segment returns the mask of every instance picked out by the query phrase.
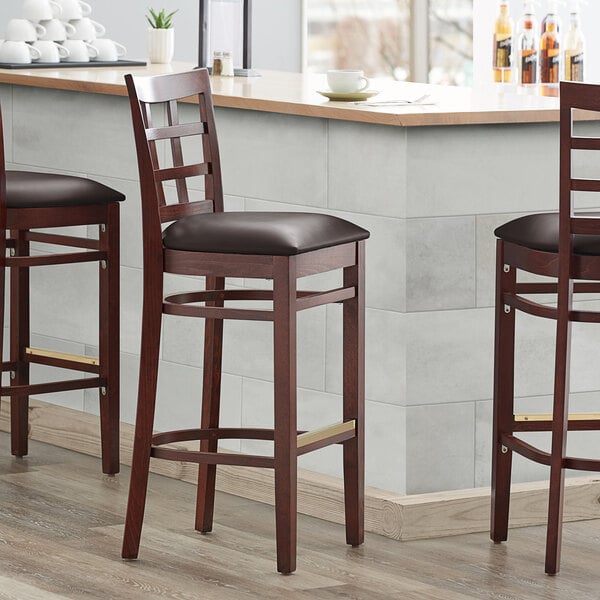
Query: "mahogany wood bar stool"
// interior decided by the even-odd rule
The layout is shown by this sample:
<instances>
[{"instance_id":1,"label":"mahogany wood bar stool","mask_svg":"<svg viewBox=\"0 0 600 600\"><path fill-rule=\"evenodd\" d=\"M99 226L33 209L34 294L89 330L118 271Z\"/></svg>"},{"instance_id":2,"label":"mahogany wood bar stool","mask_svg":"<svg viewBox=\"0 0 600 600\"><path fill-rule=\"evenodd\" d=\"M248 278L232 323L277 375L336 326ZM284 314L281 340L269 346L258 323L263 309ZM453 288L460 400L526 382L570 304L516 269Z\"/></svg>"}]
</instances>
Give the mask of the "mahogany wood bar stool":
<instances>
[{"instance_id":1,"label":"mahogany wood bar stool","mask_svg":"<svg viewBox=\"0 0 600 600\"><path fill-rule=\"evenodd\" d=\"M0 225L4 234L0 236L2 267L0 271L0 288L4 305L5 269L10 267L10 360L2 362L2 372L10 372L10 383L0 387L0 395L11 397L11 450L13 455L24 456L28 451L28 414L29 396L70 390L98 388L100 392L100 415L102 446L102 468L104 473L113 474L119 471L119 205L124 198L121 193L92 180L71 176L21 171L5 171L4 147L0 141ZM30 340L30 267L72 264L96 261L99 271L99 358L80 356L31 347ZM30 384L30 364L37 364L72 370L89 376L45 383ZM94 239L46 232L48 228L99 225L99 239ZM31 242L79 250L59 253L53 249L30 254ZM4 308L0 328L0 349L2 344ZM0 118L0 140L4 139Z\"/></svg>"},{"instance_id":2,"label":"mahogany wood bar stool","mask_svg":"<svg viewBox=\"0 0 600 600\"><path fill-rule=\"evenodd\" d=\"M582 137L574 134L574 115L576 110L600 112L600 85L562 82L560 86L560 192L558 213L529 215L507 223L497 229L496 308L492 481L491 537L496 543L507 540L512 456L513 452L550 467L549 503L545 569L547 574L556 574L559 569L561 542L565 468L600 472L600 460L566 456L567 430L600 430L600 414L568 414L571 322L600 322L600 313L573 309L574 293L600 292L600 213L576 213L573 204L575 192L600 192L600 179L583 179L575 177L573 167L574 151L600 151L600 137ZM533 315L556 320L556 342L553 414L514 415L515 315L517 310ZM523 440L520 434L534 431L552 431L551 452L544 451ZM550 277L556 281L537 283L516 282L519 270ZM532 300L530 295L556 293L556 306Z\"/></svg>"},{"instance_id":3,"label":"mahogany wood bar stool","mask_svg":"<svg viewBox=\"0 0 600 600\"><path fill-rule=\"evenodd\" d=\"M124 558L137 558L140 542L150 457L199 463L196 529L204 533L212 530L216 464L274 468L277 569L286 574L296 569L297 456L336 443L343 443L347 543L356 546L363 542L364 465L364 245L369 232L344 220L321 214L270 212L223 212L223 194L219 155L209 77L206 68L192 72L144 78L125 76L131 103L141 185L144 257L144 295L138 404L130 488L122 554ZM343 421L310 433L296 430L296 323L298 311L333 302L343 303ZM273 323L274 355L274 429L232 429L219 427L219 412L224 319L259 320ZM205 318L204 360L201 427L153 434L162 313ZM217 440L230 438L273 440L274 457L218 452ZM343 287L322 292L297 291L297 281L300 277L343 268ZM206 276L206 290L163 296L164 273ZM273 290L225 290L225 277L272 279ZM198 121L179 123L177 100L195 96L198 104ZM205 181L205 200L190 201L186 178L202 175ZM226 307L228 300L272 300L272 309ZM173 166L160 166L157 142L168 140ZM164 444L201 439L199 451L164 448ZM178 198L176 203L166 204L162 183L175 180ZM196 137L202 163L187 164L183 159ZM153 125L153 111L166 116L167 125Z\"/></svg>"}]
</instances>

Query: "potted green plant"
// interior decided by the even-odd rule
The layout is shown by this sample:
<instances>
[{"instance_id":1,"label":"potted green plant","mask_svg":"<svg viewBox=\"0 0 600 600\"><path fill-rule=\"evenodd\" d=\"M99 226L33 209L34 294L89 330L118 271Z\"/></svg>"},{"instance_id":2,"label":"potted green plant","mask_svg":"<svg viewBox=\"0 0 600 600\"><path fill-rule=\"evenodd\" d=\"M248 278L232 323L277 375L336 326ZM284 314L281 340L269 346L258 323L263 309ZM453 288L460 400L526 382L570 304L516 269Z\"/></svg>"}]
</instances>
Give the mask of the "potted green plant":
<instances>
[{"instance_id":1,"label":"potted green plant","mask_svg":"<svg viewBox=\"0 0 600 600\"><path fill-rule=\"evenodd\" d=\"M151 63L169 63L172 61L174 52L174 29L172 25L172 20L177 10L167 13L164 8L159 11L149 8L149 14L145 15L147 20L150 25L148 36L149 59Z\"/></svg>"}]
</instances>

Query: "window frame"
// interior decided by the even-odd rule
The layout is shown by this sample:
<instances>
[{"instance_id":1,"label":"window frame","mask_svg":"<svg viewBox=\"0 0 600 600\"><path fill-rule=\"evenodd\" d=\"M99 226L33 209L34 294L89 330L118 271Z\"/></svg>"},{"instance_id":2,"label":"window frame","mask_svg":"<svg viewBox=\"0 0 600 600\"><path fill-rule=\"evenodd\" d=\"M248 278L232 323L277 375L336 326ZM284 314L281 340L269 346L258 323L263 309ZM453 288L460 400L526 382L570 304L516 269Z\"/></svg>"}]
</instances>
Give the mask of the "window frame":
<instances>
[{"instance_id":1,"label":"window frame","mask_svg":"<svg viewBox=\"0 0 600 600\"><path fill-rule=\"evenodd\" d=\"M429 35L429 12L430 0L410 0L411 28L411 37L410 60L411 81L423 83L427 83L430 68ZM301 7L302 37L301 35L302 44L301 53L302 67L302 71L306 72L308 62L307 58L308 38L308 19L307 0L302 0Z\"/></svg>"}]
</instances>

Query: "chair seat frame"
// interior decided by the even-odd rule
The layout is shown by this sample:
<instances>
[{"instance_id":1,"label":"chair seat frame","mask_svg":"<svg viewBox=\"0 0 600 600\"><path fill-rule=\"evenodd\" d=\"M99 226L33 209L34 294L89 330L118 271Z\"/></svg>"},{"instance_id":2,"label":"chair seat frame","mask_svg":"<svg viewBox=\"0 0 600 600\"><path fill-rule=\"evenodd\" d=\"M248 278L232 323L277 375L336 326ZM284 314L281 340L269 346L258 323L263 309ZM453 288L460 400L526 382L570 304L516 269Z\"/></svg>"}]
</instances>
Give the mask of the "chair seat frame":
<instances>
[{"instance_id":1,"label":"chair seat frame","mask_svg":"<svg viewBox=\"0 0 600 600\"><path fill-rule=\"evenodd\" d=\"M0 385L0 395L11 398L11 453L19 458L28 454L29 397L34 395L95 388L99 388L102 466L103 473L114 474L120 471L119 446L119 244L119 203L41 208L7 208L4 200L3 207L4 235L0 236L0 253L3 263L0 273L0 287L4 304L4 281L6 268L10 268L9 307L10 360L1 362L1 370L10 374L9 385ZM98 263L99 297L99 357L83 356L30 347L30 269L34 267L84 263ZM30 384L30 364L37 364L85 373L93 376ZM38 231L61 227L99 225L98 239ZM52 245L52 252L31 255L31 243ZM77 251L55 252L55 246ZM4 328L0 325L0 348Z\"/></svg>"}]
</instances>

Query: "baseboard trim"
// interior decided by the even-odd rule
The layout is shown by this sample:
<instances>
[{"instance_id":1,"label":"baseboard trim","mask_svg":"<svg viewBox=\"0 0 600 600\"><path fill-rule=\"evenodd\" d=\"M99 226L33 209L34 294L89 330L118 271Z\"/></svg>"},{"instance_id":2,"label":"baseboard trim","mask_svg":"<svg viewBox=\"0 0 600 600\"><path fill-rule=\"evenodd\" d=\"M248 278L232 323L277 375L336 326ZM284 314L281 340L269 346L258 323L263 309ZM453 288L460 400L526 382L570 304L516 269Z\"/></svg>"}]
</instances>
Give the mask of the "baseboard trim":
<instances>
[{"instance_id":1,"label":"baseboard trim","mask_svg":"<svg viewBox=\"0 0 600 600\"><path fill-rule=\"evenodd\" d=\"M365 496L365 530L398 540L408 540L439 537L486 531L489 527L490 489L482 488L407 496L402 496L373 488L367 488ZM95 415L33 400L30 407L30 438L36 440L93 456L100 456L99 426L98 419ZM298 508L301 513L342 524L344 519L342 480L301 469L298 484ZM256 469L221 466L217 471L217 490L272 505L274 500L272 470ZM514 485L511 500L511 527L531 526L545 523L547 506L547 481ZM567 479L564 519L570 521L600 518L600 479L591 476ZM152 472L195 484L197 465L152 459L151 465ZM133 425L121 423L121 457L123 464L130 465L133 439ZM0 431L9 431L9 401L0 399Z\"/></svg>"}]
</instances>

